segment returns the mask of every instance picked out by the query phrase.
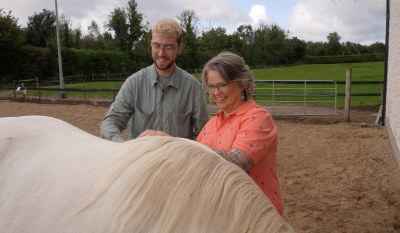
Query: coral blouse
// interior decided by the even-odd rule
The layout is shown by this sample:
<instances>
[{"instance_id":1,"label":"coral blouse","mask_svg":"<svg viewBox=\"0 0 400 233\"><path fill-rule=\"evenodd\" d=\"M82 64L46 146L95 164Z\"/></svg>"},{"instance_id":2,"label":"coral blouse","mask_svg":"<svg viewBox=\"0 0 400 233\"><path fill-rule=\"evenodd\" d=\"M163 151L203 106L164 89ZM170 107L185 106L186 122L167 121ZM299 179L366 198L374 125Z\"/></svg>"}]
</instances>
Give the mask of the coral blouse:
<instances>
[{"instance_id":1,"label":"coral blouse","mask_svg":"<svg viewBox=\"0 0 400 233\"><path fill-rule=\"evenodd\" d=\"M255 164L247 173L257 184L263 192L269 199L275 207L281 216L283 211L279 181L277 177L276 164L276 155L278 142L277 129L270 114L253 100L249 100L224 119L222 120L223 114L222 110L217 113L215 117L211 118L199 134L197 141L211 148L230 151L233 147L244 151L252 158Z\"/></svg>"}]
</instances>

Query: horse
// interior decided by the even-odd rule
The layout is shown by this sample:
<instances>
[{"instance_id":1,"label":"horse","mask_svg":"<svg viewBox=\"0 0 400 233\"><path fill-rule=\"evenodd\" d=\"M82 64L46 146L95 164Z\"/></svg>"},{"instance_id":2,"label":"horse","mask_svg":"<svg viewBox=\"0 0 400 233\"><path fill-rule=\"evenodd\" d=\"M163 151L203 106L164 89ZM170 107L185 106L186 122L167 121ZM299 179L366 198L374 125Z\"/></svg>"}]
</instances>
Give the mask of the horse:
<instances>
[{"instance_id":1,"label":"horse","mask_svg":"<svg viewBox=\"0 0 400 233\"><path fill-rule=\"evenodd\" d=\"M278 213L268 199L249 176L237 166L227 161L204 145L187 139L168 137L146 137L121 143L112 142L99 138L58 119L44 116L0 117L0 232L239 232L293 232L292 228Z\"/></svg>"}]
</instances>

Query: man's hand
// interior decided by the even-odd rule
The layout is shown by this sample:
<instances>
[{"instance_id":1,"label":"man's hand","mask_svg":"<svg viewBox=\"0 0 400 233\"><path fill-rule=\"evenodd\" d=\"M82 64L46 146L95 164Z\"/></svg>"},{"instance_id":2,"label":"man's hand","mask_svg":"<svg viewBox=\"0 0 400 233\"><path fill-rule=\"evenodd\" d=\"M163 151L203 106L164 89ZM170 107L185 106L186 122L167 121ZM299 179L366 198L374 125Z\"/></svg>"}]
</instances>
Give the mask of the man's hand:
<instances>
[{"instance_id":1,"label":"man's hand","mask_svg":"<svg viewBox=\"0 0 400 233\"><path fill-rule=\"evenodd\" d=\"M167 136L171 137L171 136L161 131L147 130L146 131L142 133L137 137L139 138L147 136Z\"/></svg>"}]
</instances>

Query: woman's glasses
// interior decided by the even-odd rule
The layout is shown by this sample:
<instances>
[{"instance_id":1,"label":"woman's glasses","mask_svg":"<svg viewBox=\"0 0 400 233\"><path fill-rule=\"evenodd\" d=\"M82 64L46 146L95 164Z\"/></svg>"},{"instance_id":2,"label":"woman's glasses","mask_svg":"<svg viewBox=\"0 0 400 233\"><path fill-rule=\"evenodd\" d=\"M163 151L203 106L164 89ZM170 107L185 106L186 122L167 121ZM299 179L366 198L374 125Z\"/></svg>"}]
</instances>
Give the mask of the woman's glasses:
<instances>
[{"instance_id":1,"label":"woman's glasses","mask_svg":"<svg viewBox=\"0 0 400 233\"><path fill-rule=\"evenodd\" d=\"M206 84L205 87L207 91L207 92L211 94L215 92L215 88L216 88L221 92L226 92L228 89L228 83L230 82L221 82L216 85L215 86L211 84Z\"/></svg>"}]
</instances>

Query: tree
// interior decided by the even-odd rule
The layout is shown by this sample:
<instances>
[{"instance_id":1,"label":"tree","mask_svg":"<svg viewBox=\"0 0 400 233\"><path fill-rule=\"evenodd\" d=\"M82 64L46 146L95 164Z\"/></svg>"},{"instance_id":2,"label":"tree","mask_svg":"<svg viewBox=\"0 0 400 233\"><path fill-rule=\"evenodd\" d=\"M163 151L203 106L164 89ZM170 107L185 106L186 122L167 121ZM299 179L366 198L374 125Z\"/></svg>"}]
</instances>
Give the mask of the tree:
<instances>
[{"instance_id":1,"label":"tree","mask_svg":"<svg viewBox=\"0 0 400 233\"><path fill-rule=\"evenodd\" d=\"M5 81L11 81L10 75L17 72L21 70L18 64L18 58L22 57L20 52L24 42L24 34L21 28L18 24L18 19L11 15L11 11L7 13L0 9L0 78L0 82L3 82L2 78L6 77Z\"/></svg>"},{"instance_id":2,"label":"tree","mask_svg":"<svg viewBox=\"0 0 400 233\"><path fill-rule=\"evenodd\" d=\"M98 24L97 25L96 21L92 20L91 24L88 27L88 34L84 36L84 37L81 42L81 44L82 48L96 50L104 50L105 48L104 40L103 36L100 32L100 30Z\"/></svg>"},{"instance_id":3,"label":"tree","mask_svg":"<svg viewBox=\"0 0 400 233\"><path fill-rule=\"evenodd\" d=\"M18 19L11 15L11 10L8 14L1 9L0 10L0 51L5 52L14 50L18 48L22 45L24 41L23 32L21 28L18 24Z\"/></svg>"},{"instance_id":4,"label":"tree","mask_svg":"<svg viewBox=\"0 0 400 233\"><path fill-rule=\"evenodd\" d=\"M326 49L326 55L330 56L334 55L333 56L341 54L341 46L340 42L341 36L340 37L336 31L332 33L330 33L327 37L328 41Z\"/></svg>"},{"instance_id":5,"label":"tree","mask_svg":"<svg viewBox=\"0 0 400 233\"><path fill-rule=\"evenodd\" d=\"M74 45L73 44L71 37L72 31L71 33L70 25L71 23L69 19L65 17L64 13L61 17L60 21L59 19L60 33L60 37L62 41L62 46L69 48L70 48Z\"/></svg>"},{"instance_id":6,"label":"tree","mask_svg":"<svg viewBox=\"0 0 400 233\"><path fill-rule=\"evenodd\" d=\"M81 40L82 32L80 28L79 27L73 30L73 37L75 38L74 47L76 48L80 48L81 46Z\"/></svg>"},{"instance_id":7,"label":"tree","mask_svg":"<svg viewBox=\"0 0 400 233\"><path fill-rule=\"evenodd\" d=\"M237 32L240 38L245 40L246 44L253 44L254 36L253 28L250 24L248 25L241 25L237 28Z\"/></svg>"},{"instance_id":8,"label":"tree","mask_svg":"<svg viewBox=\"0 0 400 233\"><path fill-rule=\"evenodd\" d=\"M48 40L55 36L56 30L56 24L55 26L56 18L54 12L43 8L43 12L37 13L35 12L33 16L28 16L28 24L26 29L27 41L28 44L39 47L46 47L46 40Z\"/></svg>"},{"instance_id":9,"label":"tree","mask_svg":"<svg viewBox=\"0 0 400 233\"><path fill-rule=\"evenodd\" d=\"M146 29L148 24L144 20L145 17L144 14L138 11L138 6L135 0L129 0L127 7L118 7L113 10L110 15L106 25L106 29L114 31L115 35L115 42L118 49L122 51L131 51L134 47L135 44L139 41Z\"/></svg>"},{"instance_id":10,"label":"tree","mask_svg":"<svg viewBox=\"0 0 400 233\"><path fill-rule=\"evenodd\" d=\"M208 31L203 33L201 40L203 42L201 47L202 51L207 52L205 51L210 52L214 55L216 55L222 51L227 49L231 47L231 44L229 43L228 36L226 33L226 29L221 27L215 28L217 29L212 28L212 29Z\"/></svg>"},{"instance_id":11,"label":"tree","mask_svg":"<svg viewBox=\"0 0 400 233\"><path fill-rule=\"evenodd\" d=\"M197 40L200 33L200 16L198 16L194 10L183 10L180 14L176 16L183 30L183 39L182 41L185 47L183 54L188 54L187 60L185 58L187 64L192 64L192 67L198 67L198 58L197 54L198 46Z\"/></svg>"},{"instance_id":12,"label":"tree","mask_svg":"<svg viewBox=\"0 0 400 233\"><path fill-rule=\"evenodd\" d=\"M126 9L127 14L129 31L128 36L128 47L133 48L143 35L148 24L145 23L144 20L145 17L144 14L139 12L138 10L138 6L135 0L130 0Z\"/></svg>"},{"instance_id":13,"label":"tree","mask_svg":"<svg viewBox=\"0 0 400 233\"><path fill-rule=\"evenodd\" d=\"M382 43L377 41L376 43L370 45L370 46L372 53L385 53L385 44Z\"/></svg>"},{"instance_id":14,"label":"tree","mask_svg":"<svg viewBox=\"0 0 400 233\"><path fill-rule=\"evenodd\" d=\"M107 24L106 25L108 29L114 31L115 35L115 40L117 48L122 51L126 51L128 48L128 28L126 12L125 12L124 8L120 8L118 7L114 9L114 11L109 15L109 19Z\"/></svg>"},{"instance_id":15,"label":"tree","mask_svg":"<svg viewBox=\"0 0 400 233\"><path fill-rule=\"evenodd\" d=\"M304 57L307 46L307 44L304 40L300 40L296 37L294 37L291 39L291 43L293 47L294 51L294 57L295 61L299 61L300 60Z\"/></svg>"},{"instance_id":16,"label":"tree","mask_svg":"<svg viewBox=\"0 0 400 233\"><path fill-rule=\"evenodd\" d=\"M267 47L269 51L269 53L273 56L275 64L279 64L285 62L287 62L287 58L285 56L287 49L286 45L285 40L287 37L287 33L281 28L276 24L272 24L269 31L268 36Z\"/></svg>"}]
</instances>

